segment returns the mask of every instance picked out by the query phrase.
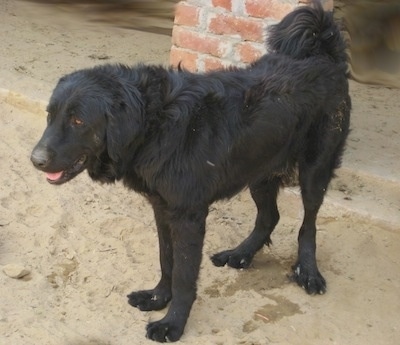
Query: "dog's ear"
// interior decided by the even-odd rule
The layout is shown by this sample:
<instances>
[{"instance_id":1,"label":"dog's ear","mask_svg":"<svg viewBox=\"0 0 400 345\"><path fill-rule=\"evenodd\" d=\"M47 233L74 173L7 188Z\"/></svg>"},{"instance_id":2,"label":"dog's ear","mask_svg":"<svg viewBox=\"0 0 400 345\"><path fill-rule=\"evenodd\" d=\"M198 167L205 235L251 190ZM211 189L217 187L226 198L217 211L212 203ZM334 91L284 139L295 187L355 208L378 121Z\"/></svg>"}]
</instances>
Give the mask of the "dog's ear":
<instances>
[{"instance_id":1,"label":"dog's ear","mask_svg":"<svg viewBox=\"0 0 400 345\"><path fill-rule=\"evenodd\" d=\"M114 96L112 107L106 112L107 122L107 127L106 131L107 141L107 150L110 157L113 161L119 161L121 157L128 154L128 150L132 150L143 140L144 132L144 104L139 91L135 88L131 88L128 90L121 88L120 92Z\"/></svg>"}]
</instances>

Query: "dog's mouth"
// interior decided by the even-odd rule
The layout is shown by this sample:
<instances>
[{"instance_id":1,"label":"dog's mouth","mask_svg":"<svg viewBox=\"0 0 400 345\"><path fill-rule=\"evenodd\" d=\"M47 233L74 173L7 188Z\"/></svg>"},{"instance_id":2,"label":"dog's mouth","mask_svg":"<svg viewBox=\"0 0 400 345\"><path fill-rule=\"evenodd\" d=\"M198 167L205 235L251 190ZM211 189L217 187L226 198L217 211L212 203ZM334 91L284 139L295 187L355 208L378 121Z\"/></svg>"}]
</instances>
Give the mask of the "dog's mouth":
<instances>
[{"instance_id":1,"label":"dog's mouth","mask_svg":"<svg viewBox=\"0 0 400 345\"><path fill-rule=\"evenodd\" d=\"M74 162L74 164L67 169L62 171L56 172L47 172L46 175L47 181L52 184L61 184L66 182L70 180L76 176L85 169L85 164L87 160L87 156L83 155L78 159Z\"/></svg>"}]
</instances>

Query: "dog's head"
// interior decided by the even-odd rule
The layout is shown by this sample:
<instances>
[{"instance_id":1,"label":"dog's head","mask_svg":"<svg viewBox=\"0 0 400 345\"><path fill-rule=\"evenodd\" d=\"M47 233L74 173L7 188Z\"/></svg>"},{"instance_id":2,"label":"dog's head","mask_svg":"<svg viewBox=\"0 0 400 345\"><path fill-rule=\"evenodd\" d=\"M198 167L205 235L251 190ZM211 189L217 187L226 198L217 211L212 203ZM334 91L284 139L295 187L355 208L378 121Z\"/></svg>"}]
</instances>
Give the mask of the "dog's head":
<instances>
[{"instance_id":1,"label":"dog's head","mask_svg":"<svg viewBox=\"0 0 400 345\"><path fill-rule=\"evenodd\" d=\"M143 120L143 107L138 90L132 87L128 90L119 76L118 70L120 66L107 66L78 71L61 78L53 92L48 107L47 126L41 139L32 151L31 160L35 167L45 172L48 182L55 184L61 184L70 180L86 169L91 173L96 174L95 170L106 164L111 165L119 161L120 159L137 139L141 129Z\"/></svg>"}]
</instances>

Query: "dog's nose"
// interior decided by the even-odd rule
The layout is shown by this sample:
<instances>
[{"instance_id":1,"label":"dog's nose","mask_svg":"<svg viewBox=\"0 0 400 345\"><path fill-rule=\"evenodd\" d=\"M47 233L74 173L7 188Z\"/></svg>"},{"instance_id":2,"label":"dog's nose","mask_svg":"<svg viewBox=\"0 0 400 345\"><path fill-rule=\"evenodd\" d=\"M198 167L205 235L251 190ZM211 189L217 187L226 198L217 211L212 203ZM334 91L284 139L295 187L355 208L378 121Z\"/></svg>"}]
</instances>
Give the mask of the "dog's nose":
<instances>
[{"instance_id":1,"label":"dog's nose","mask_svg":"<svg viewBox=\"0 0 400 345\"><path fill-rule=\"evenodd\" d=\"M52 155L51 154L45 147L35 147L31 155L31 160L34 166L39 169L43 169L46 168L51 160Z\"/></svg>"}]
</instances>

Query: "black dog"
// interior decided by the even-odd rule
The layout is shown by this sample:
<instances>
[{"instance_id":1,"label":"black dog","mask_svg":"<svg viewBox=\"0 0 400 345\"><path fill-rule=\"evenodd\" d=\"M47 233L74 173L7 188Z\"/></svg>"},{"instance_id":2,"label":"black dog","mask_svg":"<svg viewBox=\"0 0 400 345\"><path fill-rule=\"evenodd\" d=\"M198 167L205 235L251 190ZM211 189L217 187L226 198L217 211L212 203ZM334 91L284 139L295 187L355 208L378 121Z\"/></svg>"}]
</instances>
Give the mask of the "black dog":
<instances>
[{"instance_id":1,"label":"black dog","mask_svg":"<svg viewBox=\"0 0 400 345\"><path fill-rule=\"evenodd\" d=\"M318 270L315 256L316 246L316 217L334 170L339 166L349 126L350 100L348 93L347 66L344 42L330 14L323 11L320 5L297 8L269 31L268 46L271 52L247 68L235 68L203 74L194 74L180 70L167 70L162 67L139 65L132 68L120 65L106 65L77 71L61 78L53 93L48 108L48 124L43 136L33 151L31 159L35 166L46 173L49 183L62 185L86 169L93 180L108 183L120 180L129 188L143 194L153 206L160 245L161 280L154 289L130 293L128 302L141 310L160 310L172 302L163 320L147 324L147 337L160 342L175 341L181 337L196 295L196 285L201 259L206 220L210 204L217 200L231 197L248 186L258 209L254 230L237 248L214 255L211 260L218 266L228 265L235 268L247 267L258 250L271 243L270 236L279 219L276 201L279 188L298 171L305 213L299 236L298 260L293 267L293 277L309 294L325 293L326 283Z\"/></svg>"}]
</instances>

